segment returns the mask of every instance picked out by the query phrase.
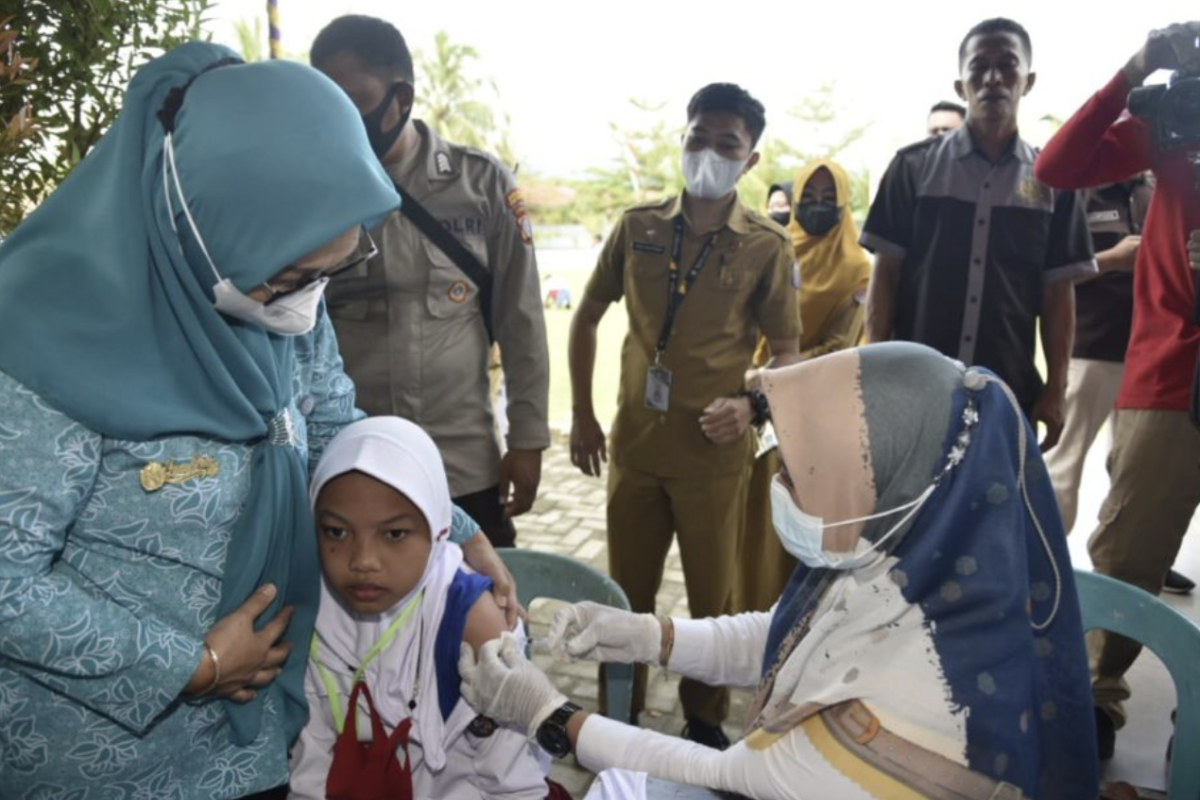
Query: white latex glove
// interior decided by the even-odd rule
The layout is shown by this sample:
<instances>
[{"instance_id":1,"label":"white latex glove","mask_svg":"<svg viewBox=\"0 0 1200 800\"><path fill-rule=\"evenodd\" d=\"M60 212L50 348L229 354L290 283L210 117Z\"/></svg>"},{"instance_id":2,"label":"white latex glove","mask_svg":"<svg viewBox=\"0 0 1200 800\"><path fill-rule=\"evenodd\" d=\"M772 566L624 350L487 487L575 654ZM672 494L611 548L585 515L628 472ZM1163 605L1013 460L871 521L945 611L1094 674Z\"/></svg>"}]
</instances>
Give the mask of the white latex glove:
<instances>
[{"instance_id":1,"label":"white latex glove","mask_svg":"<svg viewBox=\"0 0 1200 800\"><path fill-rule=\"evenodd\" d=\"M458 668L461 681L461 694L466 701L481 714L503 724L514 725L527 730L529 738L533 738L542 722L561 706L568 701L539 669L526 659L518 639L510 632L504 632L500 638L488 641L481 647L477 660L472 646L464 642L461 647Z\"/></svg>"},{"instance_id":2,"label":"white latex glove","mask_svg":"<svg viewBox=\"0 0 1200 800\"><path fill-rule=\"evenodd\" d=\"M554 655L558 660L585 659L614 663L659 663L662 646L662 624L653 614L637 614L588 601L564 607L556 614L549 629L549 644Z\"/></svg>"}]
</instances>

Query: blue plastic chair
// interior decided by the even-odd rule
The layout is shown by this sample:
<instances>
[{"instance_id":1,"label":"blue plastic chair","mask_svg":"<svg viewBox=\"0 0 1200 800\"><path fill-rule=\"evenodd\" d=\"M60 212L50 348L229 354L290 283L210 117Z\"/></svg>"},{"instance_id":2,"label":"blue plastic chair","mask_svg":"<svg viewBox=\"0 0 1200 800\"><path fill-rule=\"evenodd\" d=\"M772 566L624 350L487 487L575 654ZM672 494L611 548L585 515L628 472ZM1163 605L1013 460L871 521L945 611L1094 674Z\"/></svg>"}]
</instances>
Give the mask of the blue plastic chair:
<instances>
[{"instance_id":1,"label":"blue plastic chair","mask_svg":"<svg viewBox=\"0 0 1200 800\"><path fill-rule=\"evenodd\" d=\"M537 599L554 599L572 603L587 600L630 611L630 604L623 590L613 579L585 563L559 554L521 549L502 548L498 552L515 578L520 602L527 608ZM605 716L626 723L631 722L633 675L633 665L607 663L603 665L605 685Z\"/></svg>"},{"instance_id":2,"label":"blue plastic chair","mask_svg":"<svg viewBox=\"0 0 1200 800\"><path fill-rule=\"evenodd\" d=\"M1200 795L1200 628L1189 619L1144 590L1103 575L1077 570L1075 574L1085 630L1104 629L1133 639L1149 649L1164 663L1175 684L1177 697L1177 712L1167 794L1168 800L1196 800Z\"/></svg>"}]
</instances>

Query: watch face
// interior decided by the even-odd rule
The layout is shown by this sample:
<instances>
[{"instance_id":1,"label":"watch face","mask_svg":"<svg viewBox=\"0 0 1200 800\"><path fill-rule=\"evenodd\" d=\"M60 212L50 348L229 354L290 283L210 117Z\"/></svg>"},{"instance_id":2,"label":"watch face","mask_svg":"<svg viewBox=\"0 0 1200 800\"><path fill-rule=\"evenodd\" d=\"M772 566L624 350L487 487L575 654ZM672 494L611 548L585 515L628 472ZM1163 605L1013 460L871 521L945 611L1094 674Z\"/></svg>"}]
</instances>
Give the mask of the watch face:
<instances>
[{"instance_id":1,"label":"watch face","mask_svg":"<svg viewBox=\"0 0 1200 800\"><path fill-rule=\"evenodd\" d=\"M564 727L549 722L543 724L537 734L538 744L550 755L557 758L567 755L570 751L570 742Z\"/></svg>"}]
</instances>

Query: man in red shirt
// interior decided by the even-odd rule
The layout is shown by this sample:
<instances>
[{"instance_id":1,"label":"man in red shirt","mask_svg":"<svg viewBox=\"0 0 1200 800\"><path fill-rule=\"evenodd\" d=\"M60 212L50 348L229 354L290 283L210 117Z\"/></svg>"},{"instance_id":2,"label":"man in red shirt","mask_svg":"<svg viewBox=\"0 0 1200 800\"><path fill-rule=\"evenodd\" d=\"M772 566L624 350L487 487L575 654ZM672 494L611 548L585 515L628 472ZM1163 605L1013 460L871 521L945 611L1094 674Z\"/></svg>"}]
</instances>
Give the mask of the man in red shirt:
<instances>
[{"instance_id":1,"label":"man in red shirt","mask_svg":"<svg viewBox=\"0 0 1200 800\"><path fill-rule=\"evenodd\" d=\"M1189 149L1160 150L1155 144L1152 122L1125 114L1127 95L1156 70L1200 67L1200 22L1151 31L1146 43L1105 87L1095 94L1053 138L1036 162L1037 179L1055 188L1081 188L1116 182L1150 168L1157 178L1157 187L1148 212L1134 276L1134 314L1125 370L1116 404L1120 415L1110 459L1111 487L1088 547L1096 570L1158 594L1200 500L1200 433L1187 417L1191 387L1200 341L1200 328L1191 320L1196 290L1187 248L1189 233L1200 228L1200 203ZM1112 755L1116 729L1126 721L1121 703L1130 696L1123 677L1141 649L1129 640L1105 634L1092 638L1090 651L1100 753L1102 759Z\"/></svg>"}]
</instances>

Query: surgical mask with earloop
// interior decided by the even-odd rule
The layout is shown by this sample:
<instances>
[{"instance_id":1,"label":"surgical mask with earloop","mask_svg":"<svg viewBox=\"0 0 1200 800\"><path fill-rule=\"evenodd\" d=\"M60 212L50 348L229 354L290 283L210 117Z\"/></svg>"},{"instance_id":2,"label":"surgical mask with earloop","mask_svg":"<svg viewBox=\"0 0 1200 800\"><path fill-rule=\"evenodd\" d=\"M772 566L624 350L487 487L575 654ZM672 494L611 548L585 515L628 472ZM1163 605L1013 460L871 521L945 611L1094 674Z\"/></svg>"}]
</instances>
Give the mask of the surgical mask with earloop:
<instances>
[{"instance_id":1,"label":"surgical mask with earloop","mask_svg":"<svg viewBox=\"0 0 1200 800\"><path fill-rule=\"evenodd\" d=\"M916 499L897 508L862 517L826 524L822 518L805 512L793 501L791 493L779 476L775 476L771 486L772 521L786 551L808 567L847 571L867 565L868 559L876 552L917 513L936 487L933 483ZM908 512L890 529L867 547L851 553L839 554L825 550L823 546L824 530L888 517L906 511Z\"/></svg>"},{"instance_id":2,"label":"surgical mask with earloop","mask_svg":"<svg viewBox=\"0 0 1200 800\"><path fill-rule=\"evenodd\" d=\"M163 182L168 212L173 230L178 234L171 198L171 182L177 194L181 208L194 238L217 281L213 286L214 306L216 310L226 315L258 326L272 333L287 336L303 335L314 329L320 312L320 303L329 278L321 278L296 291L281 297L270 305L254 300L243 293L227 278L222 278L215 266L187 205L175 163L172 133L167 133L164 142Z\"/></svg>"},{"instance_id":3,"label":"surgical mask with earloop","mask_svg":"<svg viewBox=\"0 0 1200 800\"><path fill-rule=\"evenodd\" d=\"M709 147L697 152L684 150L682 154L682 170L688 193L698 198L707 199L717 199L725 196L733 190L745 167L747 161L724 158Z\"/></svg>"}]
</instances>

